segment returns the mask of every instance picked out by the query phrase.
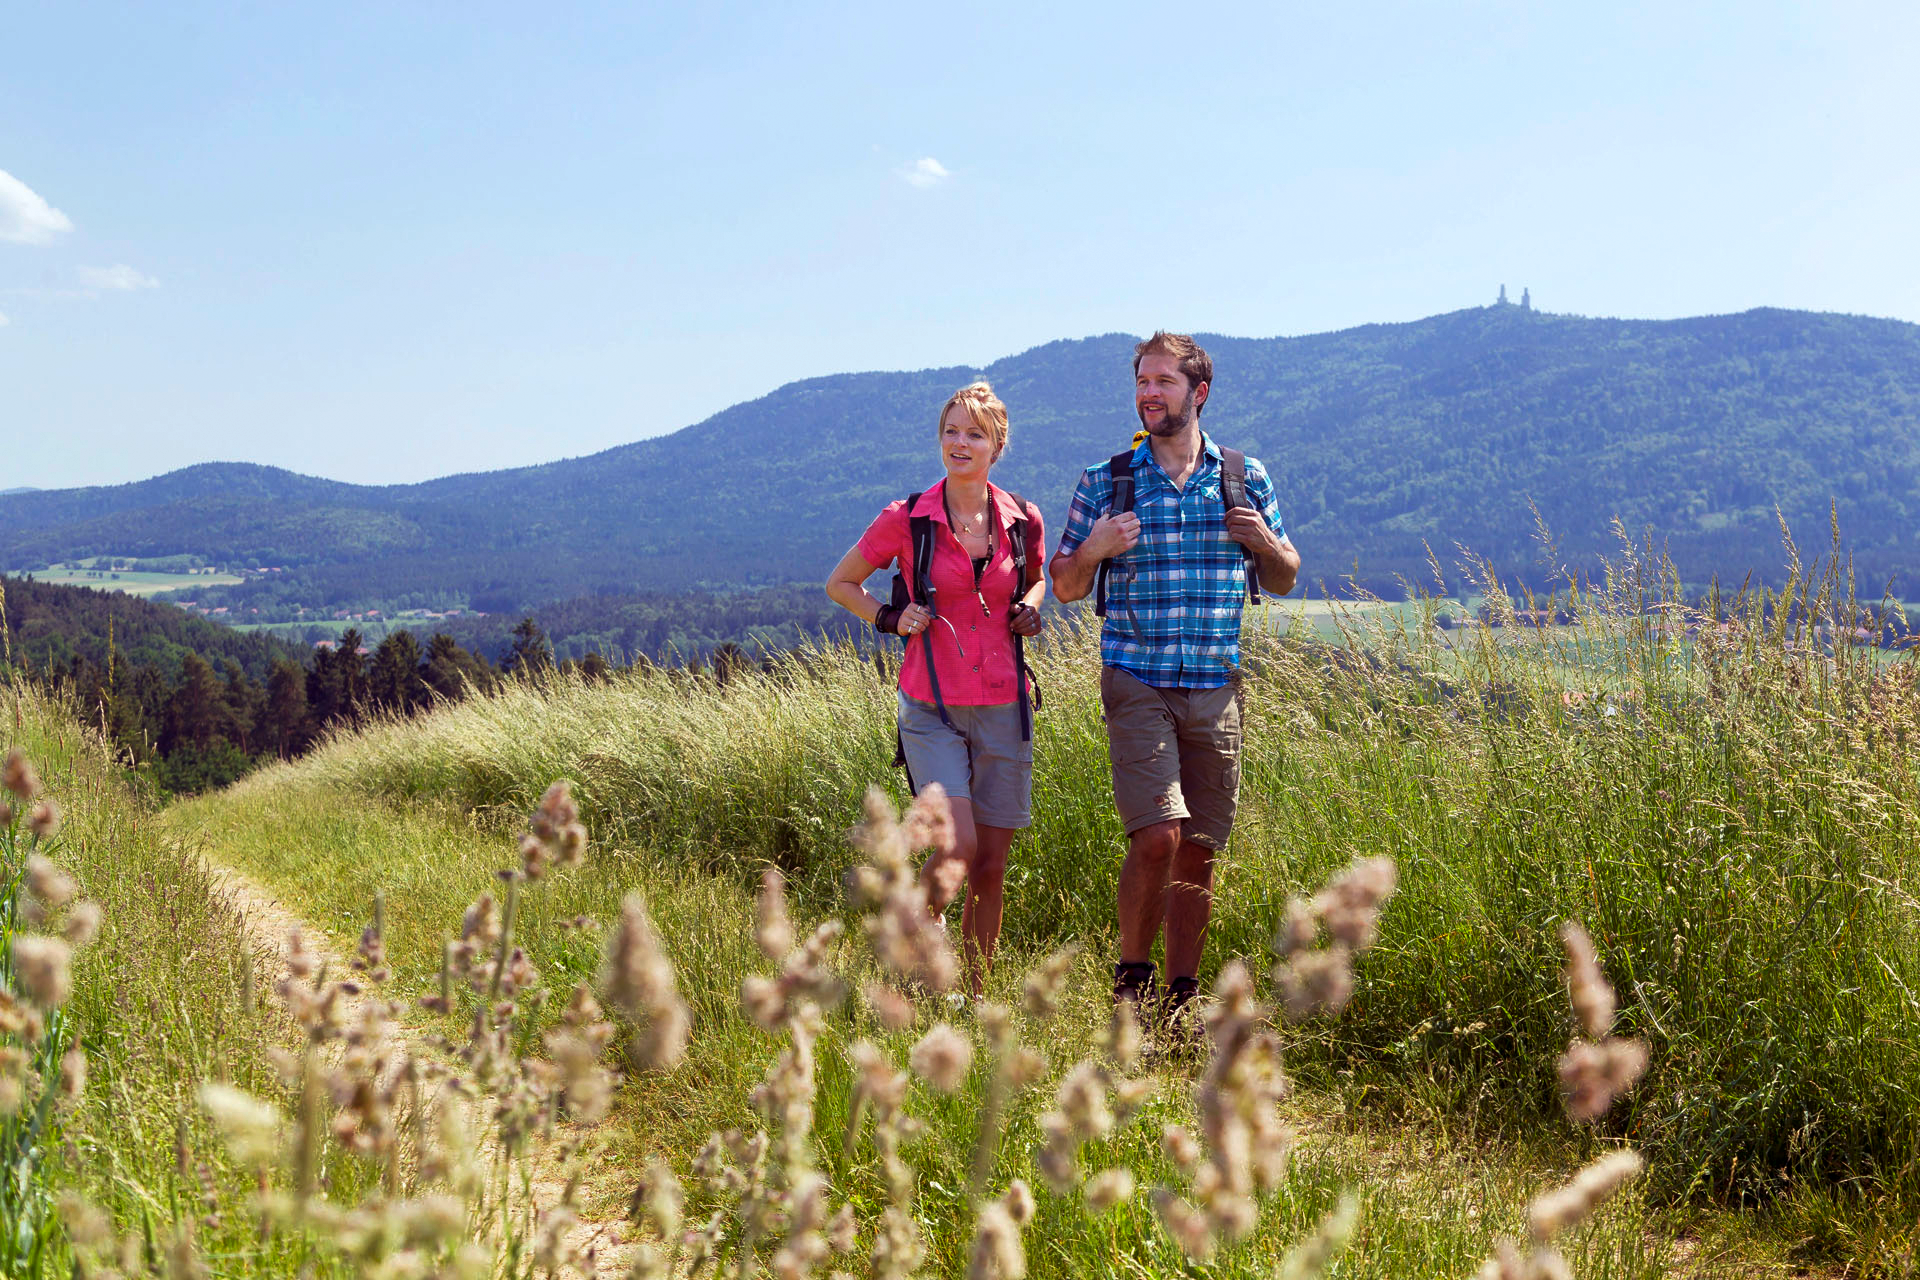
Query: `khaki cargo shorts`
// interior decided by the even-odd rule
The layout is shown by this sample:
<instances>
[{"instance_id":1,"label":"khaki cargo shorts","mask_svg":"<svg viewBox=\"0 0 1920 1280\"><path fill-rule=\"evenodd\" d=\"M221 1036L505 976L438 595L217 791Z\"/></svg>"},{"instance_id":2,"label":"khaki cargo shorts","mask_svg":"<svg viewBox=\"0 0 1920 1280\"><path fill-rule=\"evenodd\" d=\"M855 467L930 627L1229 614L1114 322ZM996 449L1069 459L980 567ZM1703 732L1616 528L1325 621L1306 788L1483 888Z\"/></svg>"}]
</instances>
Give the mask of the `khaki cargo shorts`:
<instances>
[{"instance_id":1,"label":"khaki cargo shorts","mask_svg":"<svg viewBox=\"0 0 1920 1280\"><path fill-rule=\"evenodd\" d=\"M1184 839L1218 850L1225 848L1236 814L1242 739L1241 708L1236 684L1210 689L1153 688L1120 668L1105 665L1101 672L1101 694L1106 723L1116 806L1128 834L1155 823L1182 819Z\"/></svg>"}]
</instances>

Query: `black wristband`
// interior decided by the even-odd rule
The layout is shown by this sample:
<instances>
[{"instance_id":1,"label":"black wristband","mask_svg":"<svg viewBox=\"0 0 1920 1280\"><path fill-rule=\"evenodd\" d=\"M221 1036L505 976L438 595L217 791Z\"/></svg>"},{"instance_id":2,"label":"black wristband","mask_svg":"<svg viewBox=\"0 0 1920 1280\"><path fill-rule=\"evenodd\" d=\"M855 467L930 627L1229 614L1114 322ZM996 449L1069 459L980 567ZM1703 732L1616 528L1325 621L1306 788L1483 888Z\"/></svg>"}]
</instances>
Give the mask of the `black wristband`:
<instances>
[{"instance_id":1,"label":"black wristband","mask_svg":"<svg viewBox=\"0 0 1920 1280\"><path fill-rule=\"evenodd\" d=\"M882 634L898 634L898 622L903 610L889 605L882 605L878 610L872 624L875 631Z\"/></svg>"}]
</instances>

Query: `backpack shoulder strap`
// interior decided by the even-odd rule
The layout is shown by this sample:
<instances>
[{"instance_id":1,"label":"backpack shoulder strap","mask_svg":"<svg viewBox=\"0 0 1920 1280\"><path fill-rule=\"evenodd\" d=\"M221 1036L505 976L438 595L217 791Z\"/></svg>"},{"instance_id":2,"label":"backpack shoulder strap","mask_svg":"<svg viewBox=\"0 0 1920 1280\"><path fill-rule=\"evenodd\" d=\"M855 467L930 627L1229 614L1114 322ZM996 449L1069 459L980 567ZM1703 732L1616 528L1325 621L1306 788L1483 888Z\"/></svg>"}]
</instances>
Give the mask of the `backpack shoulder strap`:
<instances>
[{"instance_id":1,"label":"backpack shoulder strap","mask_svg":"<svg viewBox=\"0 0 1920 1280\"><path fill-rule=\"evenodd\" d=\"M935 544L934 523L929 516L917 516L912 513L922 493L914 493L907 498L907 506L913 563L911 575L903 571L896 576L896 583L905 583L911 602L932 610L932 593L930 576ZM919 635L929 683L935 706L944 725L952 729L952 723L944 703L932 654L933 633L929 630Z\"/></svg>"},{"instance_id":2,"label":"backpack shoulder strap","mask_svg":"<svg viewBox=\"0 0 1920 1280\"><path fill-rule=\"evenodd\" d=\"M1240 450L1222 447L1221 489L1224 509L1229 510L1254 506L1247 498L1245 456ZM1251 552L1243 549L1247 590L1250 601L1259 602L1260 596L1257 564Z\"/></svg>"},{"instance_id":3,"label":"backpack shoulder strap","mask_svg":"<svg viewBox=\"0 0 1920 1280\"><path fill-rule=\"evenodd\" d=\"M931 567L934 554L934 537L933 522L930 516L913 515L913 510L923 493L917 492L907 497L906 508L909 519L909 527L912 556L912 571L908 577L911 602L924 605L928 598Z\"/></svg>"},{"instance_id":4,"label":"backpack shoulder strap","mask_svg":"<svg viewBox=\"0 0 1920 1280\"><path fill-rule=\"evenodd\" d=\"M1134 448L1130 447L1112 456L1108 461L1112 490L1107 515L1131 512L1134 506L1135 490L1133 463ZM1107 585L1111 564L1109 560L1101 562L1096 571L1094 588L1095 616L1105 617L1107 609Z\"/></svg>"},{"instance_id":5,"label":"backpack shoulder strap","mask_svg":"<svg viewBox=\"0 0 1920 1280\"><path fill-rule=\"evenodd\" d=\"M1021 518L1009 525L1009 543L1019 584L1018 595L1023 596L1032 587L1032 579L1029 575L1029 550L1032 540L1032 517L1028 503L1021 495L1008 491L1007 495L1021 513Z\"/></svg>"},{"instance_id":6,"label":"backpack shoulder strap","mask_svg":"<svg viewBox=\"0 0 1920 1280\"><path fill-rule=\"evenodd\" d=\"M1109 466L1113 489L1109 509L1112 514L1125 513L1133 510L1135 495L1133 465L1134 449L1130 448L1112 456L1109 461Z\"/></svg>"}]
</instances>

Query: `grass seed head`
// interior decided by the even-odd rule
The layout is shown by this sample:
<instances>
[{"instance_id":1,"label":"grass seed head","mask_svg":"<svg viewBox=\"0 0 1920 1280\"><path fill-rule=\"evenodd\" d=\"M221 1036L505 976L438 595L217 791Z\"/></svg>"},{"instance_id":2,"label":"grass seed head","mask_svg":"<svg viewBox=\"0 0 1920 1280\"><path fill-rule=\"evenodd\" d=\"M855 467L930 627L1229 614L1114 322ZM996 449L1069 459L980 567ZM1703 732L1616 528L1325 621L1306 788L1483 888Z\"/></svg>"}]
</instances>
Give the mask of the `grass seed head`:
<instances>
[{"instance_id":1,"label":"grass seed head","mask_svg":"<svg viewBox=\"0 0 1920 1280\"><path fill-rule=\"evenodd\" d=\"M756 942L767 959L780 960L793 947L794 933L787 906L784 877L777 868L769 867L763 873L761 887L756 903Z\"/></svg>"},{"instance_id":2,"label":"grass seed head","mask_svg":"<svg viewBox=\"0 0 1920 1280\"><path fill-rule=\"evenodd\" d=\"M1583 1028L1591 1040L1602 1040L1611 1028L1615 1012L1615 992L1605 978L1590 936L1578 922L1569 920L1563 924L1560 934L1567 958L1566 976L1571 1002Z\"/></svg>"},{"instance_id":3,"label":"grass seed head","mask_svg":"<svg viewBox=\"0 0 1920 1280\"><path fill-rule=\"evenodd\" d=\"M37 802L28 813L27 828L32 836L41 841L51 840L59 831L61 824L61 814L58 806L50 799Z\"/></svg>"},{"instance_id":4,"label":"grass seed head","mask_svg":"<svg viewBox=\"0 0 1920 1280\"><path fill-rule=\"evenodd\" d=\"M61 934L69 944L75 947L83 947L92 942L97 935L103 916L102 910L98 904L89 900L82 900L71 904Z\"/></svg>"},{"instance_id":5,"label":"grass seed head","mask_svg":"<svg viewBox=\"0 0 1920 1280\"><path fill-rule=\"evenodd\" d=\"M44 1010L59 1007L69 999L72 989L70 945L62 939L39 935L21 934L12 938L12 958L16 979L27 998Z\"/></svg>"},{"instance_id":6,"label":"grass seed head","mask_svg":"<svg viewBox=\"0 0 1920 1280\"><path fill-rule=\"evenodd\" d=\"M895 989L883 983L875 982L867 985L863 993L876 1018L888 1031L899 1031L911 1024L914 1016L912 1002Z\"/></svg>"},{"instance_id":7,"label":"grass seed head","mask_svg":"<svg viewBox=\"0 0 1920 1280\"><path fill-rule=\"evenodd\" d=\"M1375 941L1378 916L1383 902L1394 893L1397 886L1397 866L1391 857L1358 859L1332 880L1316 899L1314 904L1330 936L1354 952L1367 949Z\"/></svg>"},{"instance_id":8,"label":"grass seed head","mask_svg":"<svg viewBox=\"0 0 1920 1280\"><path fill-rule=\"evenodd\" d=\"M71 875L43 855L35 853L29 856L26 863L25 882L28 892L46 906L55 908L66 905L78 892L78 885Z\"/></svg>"},{"instance_id":9,"label":"grass seed head","mask_svg":"<svg viewBox=\"0 0 1920 1280\"><path fill-rule=\"evenodd\" d=\"M1026 1274L1026 1261L1019 1228L1008 1208L1001 1200L987 1200L978 1206L975 1231L967 1273L968 1280L1021 1280Z\"/></svg>"},{"instance_id":10,"label":"grass seed head","mask_svg":"<svg viewBox=\"0 0 1920 1280\"><path fill-rule=\"evenodd\" d=\"M1360 1212L1360 1201L1350 1192L1343 1195L1339 1203L1322 1218L1313 1232L1285 1255L1275 1272L1275 1280L1311 1280L1322 1275L1330 1262L1346 1248L1358 1223Z\"/></svg>"},{"instance_id":11,"label":"grass seed head","mask_svg":"<svg viewBox=\"0 0 1920 1280\"><path fill-rule=\"evenodd\" d=\"M1215 1250L1215 1238L1207 1215L1173 1192L1161 1187L1154 1190L1152 1198L1156 1212L1174 1242L1189 1259L1204 1262L1210 1260Z\"/></svg>"},{"instance_id":12,"label":"grass seed head","mask_svg":"<svg viewBox=\"0 0 1920 1280\"><path fill-rule=\"evenodd\" d=\"M1086 1203L1094 1213L1104 1213L1131 1199L1135 1191L1135 1179L1131 1170L1125 1167L1115 1167L1100 1172L1086 1181L1083 1192Z\"/></svg>"},{"instance_id":13,"label":"grass seed head","mask_svg":"<svg viewBox=\"0 0 1920 1280\"><path fill-rule=\"evenodd\" d=\"M1601 1157L1581 1170L1568 1185L1538 1197L1529 1208L1530 1232L1534 1241L1543 1245L1571 1227L1585 1221L1601 1203L1644 1169L1644 1161L1633 1151L1616 1151Z\"/></svg>"},{"instance_id":14,"label":"grass seed head","mask_svg":"<svg viewBox=\"0 0 1920 1280\"><path fill-rule=\"evenodd\" d=\"M283 1151L283 1120L277 1107L233 1086L216 1082L206 1082L199 1087L199 1098L202 1106L221 1133L235 1159L251 1167L263 1167L277 1160Z\"/></svg>"},{"instance_id":15,"label":"grass seed head","mask_svg":"<svg viewBox=\"0 0 1920 1280\"><path fill-rule=\"evenodd\" d=\"M1640 1040L1609 1037L1598 1044L1575 1040L1559 1060L1558 1073L1567 1111L1575 1120L1592 1121L1605 1114L1617 1097L1631 1089L1646 1069L1649 1059L1647 1046Z\"/></svg>"},{"instance_id":16,"label":"grass seed head","mask_svg":"<svg viewBox=\"0 0 1920 1280\"><path fill-rule=\"evenodd\" d=\"M24 804L33 801L40 792L41 784L37 774L23 752L17 748L10 750L0 771L0 783L17 799Z\"/></svg>"},{"instance_id":17,"label":"grass seed head","mask_svg":"<svg viewBox=\"0 0 1920 1280\"><path fill-rule=\"evenodd\" d=\"M1060 998L1073 964L1082 949L1078 944L1071 944L1055 951L1039 963L1026 975L1023 986L1023 1008L1030 1018L1041 1021L1049 1019L1058 1011Z\"/></svg>"},{"instance_id":18,"label":"grass seed head","mask_svg":"<svg viewBox=\"0 0 1920 1280\"><path fill-rule=\"evenodd\" d=\"M914 1073L942 1093L953 1093L962 1085L972 1065L973 1046L970 1040L945 1022L935 1024L910 1050L909 1061Z\"/></svg>"},{"instance_id":19,"label":"grass seed head","mask_svg":"<svg viewBox=\"0 0 1920 1280\"><path fill-rule=\"evenodd\" d=\"M619 923L609 938L600 977L602 992L608 1005L644 1029L634 1040L635 1056L644 1067L656 1069L676 1065L684 1054L689 1032L689 1013L678 993L675 975L645 909L644 900L635 892L623 901Z\"/></svg>"}]
</instances>

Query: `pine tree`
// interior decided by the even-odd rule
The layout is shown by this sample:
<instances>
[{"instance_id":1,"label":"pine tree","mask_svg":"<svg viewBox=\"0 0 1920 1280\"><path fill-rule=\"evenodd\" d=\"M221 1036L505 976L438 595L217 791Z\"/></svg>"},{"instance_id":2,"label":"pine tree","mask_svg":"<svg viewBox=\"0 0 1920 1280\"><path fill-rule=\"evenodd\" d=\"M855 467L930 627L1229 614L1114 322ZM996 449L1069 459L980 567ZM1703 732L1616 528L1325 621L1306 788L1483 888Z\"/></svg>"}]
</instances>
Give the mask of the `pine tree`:
<instances>
[{"instance_id":1,"label":"pine tree","mask_svg":"<svg viewBox=\"0 0 1920 1280\"><path fill-rule=\"evenodd\" d=\"M553 654L546 635L532 615L528 613L514 628L512 634L512 647L505 664L506 670L516 676L535 678L553 669Z\"/></svg>"}]
</instances>

